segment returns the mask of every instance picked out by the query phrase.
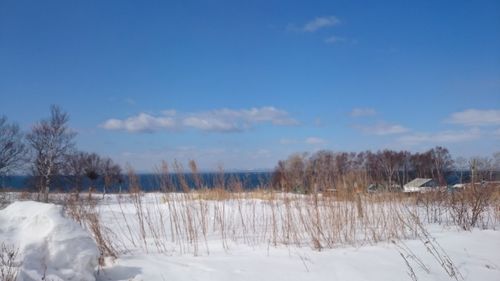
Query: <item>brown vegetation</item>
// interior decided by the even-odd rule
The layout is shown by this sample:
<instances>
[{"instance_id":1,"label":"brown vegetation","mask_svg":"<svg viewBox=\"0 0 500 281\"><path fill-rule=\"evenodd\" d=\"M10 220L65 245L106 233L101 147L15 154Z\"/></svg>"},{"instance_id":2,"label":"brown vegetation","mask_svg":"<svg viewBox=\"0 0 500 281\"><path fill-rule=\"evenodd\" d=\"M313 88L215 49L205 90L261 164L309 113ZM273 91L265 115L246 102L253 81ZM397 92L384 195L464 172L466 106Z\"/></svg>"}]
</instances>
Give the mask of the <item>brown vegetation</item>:
<instances>
[{"instance_id":1,"label":"brown vegetation","mask_svg":"<svg viewBox=\"0 0 500 281\"><path fill-rule=\"evenodd\" d=\"M498 187L477 187L451 193L439 191L411 195L391 192L370 193L350 191L342 188L326 197L324 192L305 194L280 192L272 189L259 189L251 192L235 191L230 190L241 190L242 183L235 179L228 179L219 187L194 190L190 189L186 180L180 179L184 192L166 192L162 195L142 193L135 175L130 169L129 181L134 185L130 192L116 197L120 209L108 212L113 214L112 220L119 231L107 237L113 237L113 243L123 245L122 250L129 250L133 247L141 248L147 252L170 253L174 252L198 255L202 252L210 253L208 241L219 240L223 248L229 249L234 242L241 242L251 245L267 244L275 246L282 245L308 246L317 250L345 245L360 245L386 241L420 237L425 234L422 227L422 221L467 229L477 226L482 227L496 227L499 221L498 210ZM158 174L158 182L168 186L161 186L161 190L170 190L169 174ZM346 187L355 185L349 177L345 177ZM168 165L164 162L159 170L168 172ZM181 172L181 165L177 163L173 166L177 172ZM199 186L205 186L200 176ZM192 163L189 169L196 171Z\"/></svg>"},{"instance_id":2,"label":"brown vegetation","mask_svg":"<svg viewBox=\"0 0 500 281\"><path fill-rule=\"evenodd\" d=\"M16 281L19 270L18 268L19 266L16 261L16 258L18 254L18 250L15 248L2 242L0 245L0 280L5 281Z\"/></svg>"}]
</instances>

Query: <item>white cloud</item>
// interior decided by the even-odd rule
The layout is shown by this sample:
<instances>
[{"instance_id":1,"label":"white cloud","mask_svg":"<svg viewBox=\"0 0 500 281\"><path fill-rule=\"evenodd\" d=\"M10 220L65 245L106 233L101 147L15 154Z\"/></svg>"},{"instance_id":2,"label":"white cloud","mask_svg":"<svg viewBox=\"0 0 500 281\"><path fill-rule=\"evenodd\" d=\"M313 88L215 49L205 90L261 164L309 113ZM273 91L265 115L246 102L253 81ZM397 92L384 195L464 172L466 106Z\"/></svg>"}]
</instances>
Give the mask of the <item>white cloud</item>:
<instances>
[{"instance_id":1,"label":"white cloud","mask_svg":"<svg viewBox=\"0 0 500 281\"><path fill-rule=\"evenodd\" d=\"M329 37L324 40L326 44L327 43L331 44L342 43L347 42L347 39L342 37L335 36L331 36Z\"/></svg>"},{"instance_id":2,"label":"white cloud","mask_svg":"<svg viewBox=\"0 0 500 281\"><path fill-rule=\"evenodd\" d=\"M141 113L136 116L133 116L123 120L117 119L109 119L102 124L101 127L108 130L124 130L130 132L151 132L155 131L159 129L174 129L176 125L174 118L164 116L156 117L145 113Z\"/></svg>"},{"instance_id":3,"label":"white cloud","mask_svg":"<svg viewBox=\"0 0 500 281\"><path fill-rule=\"evenodd\" d=\"M434 133L417 133L400 137L398 140L401 143L409 145L414 145L424 143L433 143L437 144L448 143L454 143L470 141L479 139L481 136L481 131L477 128L473 128L465 131L445 131Z\"/></svg>"},{"instance_id":4,"label":"white cloud","mask_svg":"<svg viewBox=\"0 0 500 281\"><path fill-rule=\"evenodd\" d=\"M192 116L193 117L188 117L183 120L183 124L185 127L189 127L205 131L220 132L232 132L241 131L242 129L238 123L231 122L231 119L220 118L216 118L209 116L202 117L198 117Z\"/></svg>"},{"instance_id":5,"label":"white cloud","mask_svg":"<svg viewBox=\"0 0 500 281\"><path fill-rule=\"evenodd\" d=\"M313 145L319 145L326 144L327 142L327 141L321 138L315 137L308 137L305 141L306 144Z\"/></svg>"},{"instance_id":6,"label":"white cloud","mask_svg":"<svg viewBox=\"0 0 500 281\"><path fill-rule=\"evenodd\" d=\"M297 26L293 24L289 24L287 28L289 31L304 32L308 32L310 33L315 32L320 29L330 27L337 25L341 22L337 17L333 16L324 16L320 17L317 17L301 26Z\"/></svg>"},{"instance_id":7,"label":"white cloud","mask_svg":"<svg viewBox=\"0 0 500 281\"><path fill-rule=\"evenodd\" d=\"M353 117L360 117L371 116L375 116L377 113L375 109L371 108L355 108L351 111L350 116Z\"/></svg>"},{"instance_id":8,"label":"white cloud","mask_svg":"<svg viewBox=\"0 0 500 281\"><path fill-rule=\"evenodd\" d=\"M302 31L307 32L314 32L322 28L333 26L334 26L340 23L340 21L337 17L333 16L325 16L323 17L318 17L310 21L304 25L301 29Z\"/></svg>"},{"instance_id":9,"label":"white cloud","mask_svg":"<svg viewBox=\"0 0 500 281\"><path fill-rule=\"evenodd\" d=\"M213 111L212 110L211 115L218 116L222 118L236 119L240 119L249 123L256 123L269 122L275 125L296 125L299 123L288 115L290 114L285 111L277 109L274 107L262 107L260 108L253 108L246 110L233 110L225 109Z\"/></svg>"},{"instance_id":10,"label":"white cloud","mask_svg":"<svg viewBox=\"0 0 500 281\"><path fill-rule=\"evenodd\" d=\"M270 106L264 107L237 110L225 109L220 109L211 111L180 114L173 110L163 111L161 116L153 116L149 114L143 113L122 120L113 118L106 121L101 125L102 128L110 130L123 130L129 132L152 132L165 129L192 128L204 131L213 132L234 132L247 130L258 124L268 123L278 126L287 126L299 124L297 120L293 119L288 112Z\"/></svg>"},{"instance_id":11,"label":"white cloud","mask_svg":"<svg viewBox=\"0 0 500 281\"><path fill-rule=\"evenodd\" d=\"M456 112L451 115L446 121L453 124L458 124L466 126L481 126L500 125L500 110L485 110L469 109L460 112Z\"/></svg>"},{"instance_id":12,"label":"white cloud","mask_svg":"<svg viewBox=\"0 0 500 281\"><path fill-rule=\"evenodd\" d=\"M409 131L409 129L403 126L396 124L389 124L382 122L377 123L371 126L357 126L358 129L367 134L373 135L377 135L381 136L388 135L399 134L404 133Z\"/></svg>"}]
</instances>

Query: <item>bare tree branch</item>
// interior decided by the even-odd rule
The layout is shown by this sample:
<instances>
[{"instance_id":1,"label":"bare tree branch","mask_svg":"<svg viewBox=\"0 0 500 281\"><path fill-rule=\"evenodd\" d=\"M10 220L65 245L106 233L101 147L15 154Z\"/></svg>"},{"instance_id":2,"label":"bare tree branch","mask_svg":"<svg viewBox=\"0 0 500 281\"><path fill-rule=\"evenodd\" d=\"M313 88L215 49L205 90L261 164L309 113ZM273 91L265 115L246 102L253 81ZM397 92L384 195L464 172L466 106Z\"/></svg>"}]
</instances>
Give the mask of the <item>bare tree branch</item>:
<instances>
[{"instance_id":1,"label":"bare tree branch","mask_svg":"<svg viewBox=\"0 0 500 281\"><path fill-rule=\"evenodd\" d=\"M26 137L33 150L34 154L33 172L35 176L39 178L39 198L43 194L43 200L47 203L50 187L54 176L61 172L65 158L74 148L74 140L76 133L70 130L67 124L69 120L68 114L62 111L60 107L53 105L51 108L51 114L50 119L41 121L33 126L32 130Z\"/></svg>"}]
</instances>

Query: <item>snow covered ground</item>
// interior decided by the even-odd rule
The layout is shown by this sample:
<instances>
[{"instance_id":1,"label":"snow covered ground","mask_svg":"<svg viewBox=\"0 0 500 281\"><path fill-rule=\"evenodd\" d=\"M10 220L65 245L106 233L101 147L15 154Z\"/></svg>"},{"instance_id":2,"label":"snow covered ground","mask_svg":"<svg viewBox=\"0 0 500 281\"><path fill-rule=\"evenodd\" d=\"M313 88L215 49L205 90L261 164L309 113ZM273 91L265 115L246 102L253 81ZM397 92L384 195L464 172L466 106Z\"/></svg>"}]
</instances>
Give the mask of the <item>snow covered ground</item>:
<instances>
[{"instance_id":1,"label":"snow covered ground","mask_svg":"<svg viewBox=\"0 0 500 281\"><path fill-rule=\"evenodd\" d=\"M395 245L390 243L381 243L374 246L370 246L330 249L318 252L306 248L286 247L250 247L243 245L236 245L228 252L222 250L214 251L207 255L195 257L191 255L125 255L116 260L115 264L104 268L97 280L223 280L275 281L280 280L315 280L388 281L412 280L408 268ZM500 232L491 230L467 232L443 231L436 228L432 233L463 275L463 280L500 281ZM417 280L457 280L450 277L420 241L406 241L405 243L427 268L427 272L409 257L409 262L414 270Z\"/></svg>"},{"instance_id":2,"label":"snow covered ground","mask_svg":"<svg viewBox=\"0 0 500 281\"><path fill-rule=\"evenodd\" d=\"M76 223L63 215L62 207L52 204L46 204L30 201L12 203L6 208L0 211L0 242L11 247L17 248L19 253L17 262L19 266L18 281L37 281L41 280L64 281L90 281L95 280L94 274L99 254L97 247L91 236Z\"/></svg>"},{"instance_id":3,"label":"snow covered ground","mask_svg":"<svg viewBox=\"0 0 500 281\"><path fill-rule=\"evenodd\" d=\"M53 280L90 280L105 281L130 280L134 281L193 280L321 280L399 280L500 280L500 233L496 216L483 217L490 227L485 230L461 231L447 223L450 215L433 208L432 213L439 213L439 217L421 213L422 217L434 221L438 218L439 224L425 222L425 230L400 229L397 224L402 205L409 205L399 199L389 203L372 203L367 199L357 204L325 201L318 209L320 219L311 223L315 213L309 200L299 196L289 198L290 206L280 199L274 201L258 198L219 200L199 200L198 196L185 197L173 194L169 199L160 194L147 194L136 197L109 195L94 207L67 204L66 211L74 217L88 212L98 215L103 237L109 240L119 256L115 259L108 259L104 267L97 267L98 250L91 238L97 236L87 225L88 233L67 217L63 217L61 206L31 202L17 202L0 211L0 241L20 247L19 265L21 270L18 280L40 280L44 273ZM321 250L315 249L315 228L323 232L319 242ZM58 202L70 202L62 196ZM414 209L416 215L421 211ZM343 222L334 222L343 218ZM416 230L420 234L412 235Z\"/></svg>"}]
</instances>

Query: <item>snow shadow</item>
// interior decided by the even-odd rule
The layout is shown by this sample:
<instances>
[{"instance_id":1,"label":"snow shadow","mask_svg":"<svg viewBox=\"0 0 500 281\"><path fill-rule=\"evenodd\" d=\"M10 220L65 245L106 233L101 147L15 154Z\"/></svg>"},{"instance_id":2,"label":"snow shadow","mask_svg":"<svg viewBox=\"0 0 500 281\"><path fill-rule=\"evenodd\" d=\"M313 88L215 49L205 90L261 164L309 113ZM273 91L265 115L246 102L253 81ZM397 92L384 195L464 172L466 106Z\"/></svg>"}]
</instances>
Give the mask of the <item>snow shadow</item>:
<instances>
[{"instance_id":1,"label":"snow shadow","mask_svg":"<svg viewBox=\"0 0 500 281\"><path fill-rule=\"evenodd\" d=\"M111 281L130 280L137 276L138 275L142 273L141 268L137 267L123 266L117 265L112 267L106 268L101 270L97 276L96 280L99 281Z\"/></svg>"}]
</instances>

